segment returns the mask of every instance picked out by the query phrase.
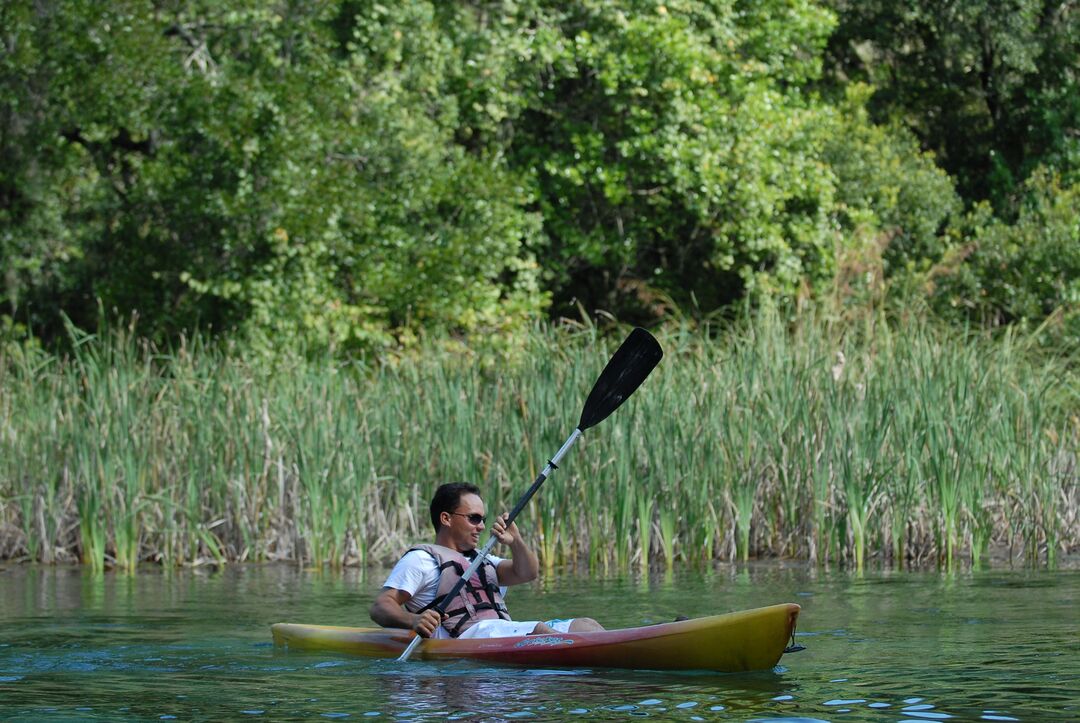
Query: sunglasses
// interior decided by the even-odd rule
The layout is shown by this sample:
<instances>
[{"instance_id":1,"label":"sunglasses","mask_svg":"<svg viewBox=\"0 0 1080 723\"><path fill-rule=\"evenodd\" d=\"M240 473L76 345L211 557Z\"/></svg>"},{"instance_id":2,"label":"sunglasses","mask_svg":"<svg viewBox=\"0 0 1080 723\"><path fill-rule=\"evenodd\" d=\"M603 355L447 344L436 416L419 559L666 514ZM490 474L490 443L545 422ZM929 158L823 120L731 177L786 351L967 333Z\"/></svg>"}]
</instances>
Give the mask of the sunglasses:
<instances>
[{"instance_id":1,"label":"sunglasses","mask_svg":"<svg viewBox=\"0 0 1080 723\"><path fill-rule=\"evenodd\" d=\"M479 525L486 522L486 516L476 513L468 514L452 512L451 515L464 516L471 525Z\"/></svg>"}]
</instances>

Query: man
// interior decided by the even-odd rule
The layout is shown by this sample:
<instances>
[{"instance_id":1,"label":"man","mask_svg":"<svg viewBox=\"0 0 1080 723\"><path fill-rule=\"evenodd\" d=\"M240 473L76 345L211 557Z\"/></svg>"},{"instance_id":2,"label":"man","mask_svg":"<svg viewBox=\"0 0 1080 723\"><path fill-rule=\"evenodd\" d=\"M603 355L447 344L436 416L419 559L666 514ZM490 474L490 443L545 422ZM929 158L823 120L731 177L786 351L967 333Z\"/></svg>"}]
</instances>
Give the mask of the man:
<instances>
[{"instance_id":1,"label":"man","mask_svg":"<svg viewBox=\"0 0 1080 723\"><path fill-rule=\"evenodd\" d=\"M524 622L512 620L502 600L508 586L529 582L537 577L539 567L536 554L525 544L515 524L506 525L507 513L493 520L492 531L500 543L509 546L512 556L508 560L490 554L460 593L444 606L446 612L441 615L433 607L448 594L473 559L486 522L485 507L476 486L466 483L448 483L439 487L430 504L431 520L436 533L434 545L420 545L410 549L396 564L370 608L371 619L383 627L407 628L424 637L492 638L544 633L597 631L605 629L592 618Z\"/></svg>"}]
</instances>

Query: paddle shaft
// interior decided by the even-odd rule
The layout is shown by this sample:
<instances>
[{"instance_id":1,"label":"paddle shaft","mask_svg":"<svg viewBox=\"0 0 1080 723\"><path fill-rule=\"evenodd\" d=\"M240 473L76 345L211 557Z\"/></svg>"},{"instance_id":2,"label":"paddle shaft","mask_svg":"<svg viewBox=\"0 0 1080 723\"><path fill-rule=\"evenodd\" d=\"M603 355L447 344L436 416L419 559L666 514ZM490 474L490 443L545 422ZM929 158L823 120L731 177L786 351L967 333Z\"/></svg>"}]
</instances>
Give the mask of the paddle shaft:
<instances>
[{"instance_id":1,"label":"paddle shaft","mask_svg":"<svg viewBox=\"0 0 1080 723\"><path fill-rule=\"evenodd\" d=\"M557 469L560 461L582 435L582 431L576 428L559 450L549 461L533 483L518 501L507 517L506 525L507 529L553 471ZM476 556L446 597L435 608L440 614L444 612L447 605L459 594L466 583L484 561L487 555L498 540L494 533ZM398 659L399 662L406 662L422 638L416 635Z\"/></svg>"}]
</instances>

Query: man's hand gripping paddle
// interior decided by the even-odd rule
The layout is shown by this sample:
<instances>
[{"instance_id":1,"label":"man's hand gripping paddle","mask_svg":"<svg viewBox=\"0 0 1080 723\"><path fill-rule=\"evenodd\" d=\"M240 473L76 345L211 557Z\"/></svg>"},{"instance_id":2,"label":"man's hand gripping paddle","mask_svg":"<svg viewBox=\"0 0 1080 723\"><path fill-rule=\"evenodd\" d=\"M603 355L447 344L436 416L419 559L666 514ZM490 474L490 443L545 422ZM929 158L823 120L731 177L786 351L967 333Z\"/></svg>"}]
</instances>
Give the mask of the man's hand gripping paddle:
<instances>
[{"instance_id":1,"label":"man's hand gripping paddle","mask_svg":"<svg viewBox=\"0 0 1080 723\"><path fill-rule=\"evenodd\" d=\"M640 385L661 360L664 353L655 338L644 329L635 328L613 355L595 383L584 405L578 425L511 511L506 521L507 528L526 505L584 431L598 424L612 414ZM493 534L463 574L458 583L435 609L442 613L448 601L453 600L482 563L497 541ZM417 635L397 660L406 662L422 639Z\"/></svg>"}]
</instances>

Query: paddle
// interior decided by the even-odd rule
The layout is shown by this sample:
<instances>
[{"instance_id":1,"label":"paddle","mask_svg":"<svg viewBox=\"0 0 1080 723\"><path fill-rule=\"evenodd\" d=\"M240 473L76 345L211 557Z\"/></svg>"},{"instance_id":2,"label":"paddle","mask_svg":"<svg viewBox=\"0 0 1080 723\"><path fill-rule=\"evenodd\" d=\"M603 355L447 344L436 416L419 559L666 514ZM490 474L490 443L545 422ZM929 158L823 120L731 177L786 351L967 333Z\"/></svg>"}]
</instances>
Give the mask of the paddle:
<instances>
[{"instance_id":1,"label":"paddle","mask_svg":"<svg viewBox=\"0 0 1080 723\"><path fill-rule=\"evenodd\" d=\"M660 345L650 333L640 328L635 328L613 355L595 383L584 405L578 425L568 439L549 461L536 479L510 512L506 522L508 528L533 496L584 431L598 424L612 414L640 385L658 363L663 355ZM463 574L460 580L435 608L440 614L444 612L446 605L458 595L465 584L481 564L497 541L493 534ZM406 662L422 638L417 635L397 660Z\"/></svg>"}]
</instances>

